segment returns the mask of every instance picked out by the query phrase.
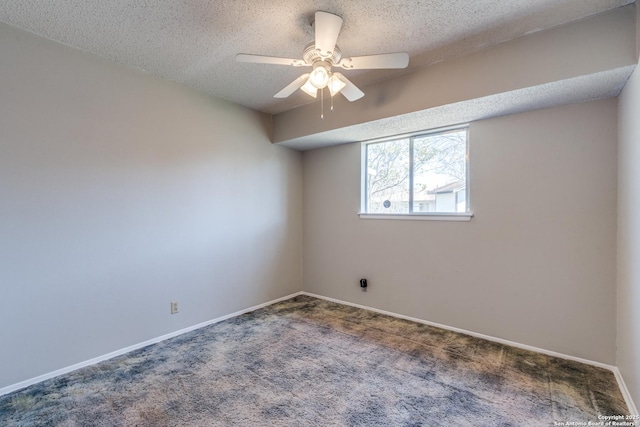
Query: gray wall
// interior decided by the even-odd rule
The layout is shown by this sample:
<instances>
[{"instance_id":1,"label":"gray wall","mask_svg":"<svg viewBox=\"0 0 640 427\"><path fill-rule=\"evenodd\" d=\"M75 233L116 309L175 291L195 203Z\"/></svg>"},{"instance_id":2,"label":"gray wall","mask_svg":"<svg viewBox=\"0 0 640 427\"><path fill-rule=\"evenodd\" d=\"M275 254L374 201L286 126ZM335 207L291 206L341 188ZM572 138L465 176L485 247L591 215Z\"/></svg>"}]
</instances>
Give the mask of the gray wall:
<instances>
[{"instance_id":1,"label":"gray wall","mask_svg":"<svg viewBox=\"0 0 640 427\"><path fill-rule=\"evenodd\" d=\"M2 25L0 25L0 296L0 388L300 290L302 281L301 154L269 143L270 124L266 117L235 105ZM169 303L175 300L180 303L180 314L170 316Z\"/></svg>"},{"instance_id":2,"label":"gray wall","mask_svg":"<svg viewBox=\"0 0 640 427\"><path fill-rule=\"evenodd\" d=\"M304 190L304 287L305 291L386 310L608 364L615 364L616 169L617 163L616 101L611 99L508 116L470 124L471 204L475 217L469 222L414 221L359 219L361 145L351 144L303 152ZM363 293L357 284L360 276L370 279L369 291Z\"/></svg>"},{"instance_id":3,"label":"gray wall","mask_svg":"<svg viewBox=\"0 0 640 427\"><path fill-rule=\"evenodd\" d=\"M618 330L617 343L617 363L634 402L640 402L640 235L640 228L637 214L640 210L640 120L640 71L636 69L619 98L619 125L618 196L618 287L617 326Z\"/></svg>"}]
</instances>

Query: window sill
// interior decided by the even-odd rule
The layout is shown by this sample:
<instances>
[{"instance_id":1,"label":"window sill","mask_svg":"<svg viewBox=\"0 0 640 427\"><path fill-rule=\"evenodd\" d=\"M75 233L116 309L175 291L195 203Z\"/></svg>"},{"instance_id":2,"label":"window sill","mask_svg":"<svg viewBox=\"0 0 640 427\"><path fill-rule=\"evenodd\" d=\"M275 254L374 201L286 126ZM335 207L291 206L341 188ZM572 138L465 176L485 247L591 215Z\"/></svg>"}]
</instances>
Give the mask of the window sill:
<instances>
[{"instance_id":1,"label":"window sill","mask_svg":"<svg viewBox=\"0 0 640 427\"><path fill-rule=\"evenodd\" d=\"M396 214L365 213L360 213L358 214L361 219L381 219L404 220L424 220L447 221L462 221L469 222L473 216L473 213L430 213Z\"/></svg>"}]
</instances>

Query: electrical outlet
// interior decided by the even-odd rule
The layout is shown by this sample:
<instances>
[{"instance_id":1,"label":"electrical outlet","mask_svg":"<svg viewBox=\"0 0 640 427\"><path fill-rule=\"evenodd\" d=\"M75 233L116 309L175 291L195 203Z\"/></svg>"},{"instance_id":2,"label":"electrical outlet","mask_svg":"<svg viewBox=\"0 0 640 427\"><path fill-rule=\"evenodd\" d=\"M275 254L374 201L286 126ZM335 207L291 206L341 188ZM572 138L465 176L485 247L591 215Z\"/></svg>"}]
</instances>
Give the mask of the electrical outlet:
<instances>
[{"instance_id":1,"label":"electrical outlet","mask_svg":"<svg viewBox=\"0 0 640 427\"><path fill-rule=\"evenodd\" d=\"M171 314L175 314L178 313L178 303L177 301L169 303L171 304Z\"/></svg>"}]
</instances>

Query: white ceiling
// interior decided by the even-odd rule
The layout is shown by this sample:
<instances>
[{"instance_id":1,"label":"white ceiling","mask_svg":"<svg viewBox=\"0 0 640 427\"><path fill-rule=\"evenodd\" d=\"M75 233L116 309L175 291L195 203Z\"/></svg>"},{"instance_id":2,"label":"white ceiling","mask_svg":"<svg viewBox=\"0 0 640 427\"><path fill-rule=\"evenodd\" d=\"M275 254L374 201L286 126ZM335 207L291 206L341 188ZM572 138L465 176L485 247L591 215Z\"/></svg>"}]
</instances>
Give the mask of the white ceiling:
<instances>
[{"instance_id":1,"label":"white ceiling","mask_svg":"<svg viewBox=\"0 0 640 427\"><path fill-rule=\"evenodd\" d=\"M310 23L316 9L342 15L345 24L337 42L345 56L353 56L404 51L410 54L410 69L464 54L527 34L576 20L634 2L630 0L335 0L302 1L298 0L103 0L3 0L0 4L0 21L134 68L190 86L199 90L272 115L315 100L299 92L285 100L274 99L273 95L301 74L301 69L283 66L237 63L233 57L239 52L299 58L305 45L314 38ZM377 70L373 71L343 71L348 78L361 87L406 72L406 70Z\"/></svg>"}]
</instances>

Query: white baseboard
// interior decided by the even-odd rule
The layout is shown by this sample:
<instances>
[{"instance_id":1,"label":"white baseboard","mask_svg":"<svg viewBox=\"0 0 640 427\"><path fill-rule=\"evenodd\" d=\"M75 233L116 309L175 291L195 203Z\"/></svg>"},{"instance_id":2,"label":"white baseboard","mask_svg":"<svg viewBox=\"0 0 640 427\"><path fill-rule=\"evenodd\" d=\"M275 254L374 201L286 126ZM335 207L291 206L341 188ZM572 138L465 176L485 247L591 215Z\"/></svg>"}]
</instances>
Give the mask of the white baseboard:
<instances>
[{"instance_id":1,"label":"white baseboard","mask_svg":"<svg viewBox=\"0 0 640 427\"><path fill-rule=\"evenodd\" d=\"M302 292L298 292L271 301L254 306L226 315L198 324L176 331L124 348L63 368L8 386L0 388L0 396L4 395L43 381L71 372L81 368L93 365L98 363L124 354L177 336L216 323L247 313L302 294Z\"/></svg>"},{"instance_id":2,"label":"white baseboard","mask_svg":"<svg viewBox=\"0 0 640 427\"><path fill-rule=\"evenodd\" d=\"M613 371L628 408L631 415L640 415L637 408L634 403L629 391L625 383L621 373L616 366Z\"/></svg>"},{"instance_id":3,"label":"white baseboard","mask_svg":"<svg viewBox=\"0 0 640 427\"><path fill-rule=\"evenodd\" d=\"M452 331L503 344L560 358L603 368L613 372L617 381L631 415L638 415L638 412L619 370L616 366L568 355L515 342L478 333L425 320L399 314L337 299L307 292L301 292L301 294L337 303L367 310L390 316L407 320Z\"/></svg>"}]
</instances>

